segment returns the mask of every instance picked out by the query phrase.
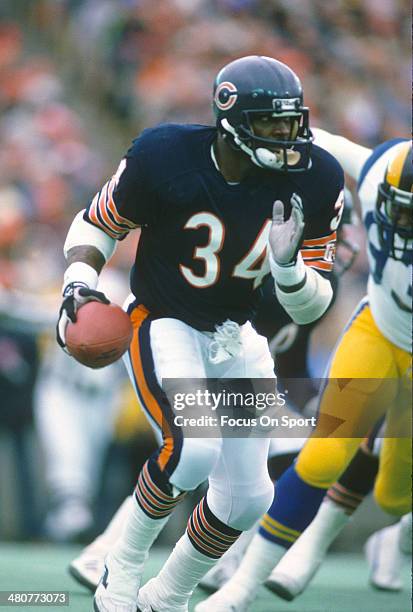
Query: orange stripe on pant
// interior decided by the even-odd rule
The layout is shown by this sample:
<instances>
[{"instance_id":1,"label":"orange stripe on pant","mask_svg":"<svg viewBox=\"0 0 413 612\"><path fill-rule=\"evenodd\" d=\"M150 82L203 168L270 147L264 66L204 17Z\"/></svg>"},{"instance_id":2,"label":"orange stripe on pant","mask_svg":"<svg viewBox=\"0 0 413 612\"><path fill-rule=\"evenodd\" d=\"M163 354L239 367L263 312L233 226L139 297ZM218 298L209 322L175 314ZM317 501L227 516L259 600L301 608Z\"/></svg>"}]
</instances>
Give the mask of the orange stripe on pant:
<instances>
[{"instance_id":1,"label":"orange stripe on pant","mask_svg":"<svg viewBox=\"0 0 413 612\"><path fill-rule=\"evenodd\" d=\"M133 336L130 348L130 354L133 372L135 376L135 380L145 404L146 408L154 420L162 430L164 443L157 459L158 464L161 470L164 470L174 450L174 441L168 424L164 418L161 407L149 388L144 373L142 363L139 336L139 331L143 323L150 313L143 305L138 305L130 314L133 330Z\"/></svg>"}]
</instances>

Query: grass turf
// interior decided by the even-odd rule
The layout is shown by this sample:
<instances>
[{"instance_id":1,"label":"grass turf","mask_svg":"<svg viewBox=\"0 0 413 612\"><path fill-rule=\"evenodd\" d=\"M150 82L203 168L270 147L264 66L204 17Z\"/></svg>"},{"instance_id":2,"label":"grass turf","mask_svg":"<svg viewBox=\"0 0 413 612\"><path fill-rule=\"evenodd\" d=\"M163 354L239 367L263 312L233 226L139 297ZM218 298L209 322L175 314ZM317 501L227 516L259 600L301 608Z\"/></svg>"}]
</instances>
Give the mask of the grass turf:
<instances>
[{"instance_id":1,"label":"grass turf","mask_svg":"<svg viewBox=\"0 0 413 612\"><path fill-rule=\"evenodd\" d=\"M265 588L261 589L259 597L251 607L250 612L406 612L411 611L409 585L409 567L404 570L405 589L400 593L388 593L371 589L368 585L368 570L362 554L341 553L330 555L306 592L293 602L286 602L269 593ZM92 596L86 589L79 585L67 574L66 569L69 562L80 550L78 546L56 546L52 545L0 543L0 590L31 590L70 591L70 604L66 607L49 606L41 608L27 605L19 608L27 612L37 612L41 609L66 610L77 612L92 612ZM145 580L158 572L169 551L162 549L154 549L151 553L145 576ZM202 600L206 595L198 589L191 601L190 610L192 611L195 603ZM16 610L18 606L1 606L0 611L5 610Z\"/></svg>"}]
</instances>

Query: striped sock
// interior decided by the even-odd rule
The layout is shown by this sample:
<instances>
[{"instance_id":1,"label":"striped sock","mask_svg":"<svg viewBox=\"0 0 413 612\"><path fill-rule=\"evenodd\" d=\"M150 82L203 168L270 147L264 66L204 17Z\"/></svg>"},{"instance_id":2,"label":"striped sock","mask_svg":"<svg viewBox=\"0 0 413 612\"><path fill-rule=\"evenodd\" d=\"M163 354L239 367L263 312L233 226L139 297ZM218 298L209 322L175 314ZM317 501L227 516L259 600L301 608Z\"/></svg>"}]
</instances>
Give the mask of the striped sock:
<instances>
[{"instance_id":1,"label":"striped sock","mask_svg":"<svg viewBox=\"0 0 413 612\"><path fill-rule=\"evenodd\" d=\"M334 503L345 511L349 515L353 514L363 500L366 495L372 491L378 470L379 461L377 457L372 455L370 451L362 446L358 449L351 462L335 484L331 486L327 493L327 497Z\"/></svg>"},{"instance_id":2,"label":"striped sock","mask_svg":"<svg viewBox=\"0 0 413 612\"><path fill-rule=\"evenodd\" d=\"M351 516L358 507L365 497L350 490L343 486L337 481L327 492L327 496L329 500L337 506L341 508L348 516Z\"/></svg>"},{"instance_id":3,"label":"striped sock","mask_svg":"<svg viewBox=\"0 0 413 612\"><path fill-rule=\"evenodd\" d=\"M271 542L279 544L285 548L289 548L296 540L300 535L302 531L295 530L284 525L275 520L267 512L261 520L259 530L260 535Z\"/></svg>"},{"instance_id":4,"label":"striped sock","mask_svg":"<svg viewBox=\"0 0 413 612\"><path fill-rule=\"evenodd\" d=\"M153 606L162 608L168 603L168 609L184 609L193 591L201 579L206 573L236 540L241 532L231 528L217 519L210 510L204 497L194 510L188 522L186 533L180 538L166 563L157 577L149 583Z\"/></svg>"},{"instance_id":5,"label":"striped sock","mask_svg":"<svg viewBox=\"0 0 413 612\"><path fill-rule=\"evenodd\" d=\"M194 548L211 559L219 559L240 536L241 531L229 527L216 518L209 508L205 496L195 508L187 524L187 530L188 536Z\"/></svg>"},{"instance_id":6,"label":"striped sock","mask_svg":"<svg viewBox=\"0 0 413 612\"><path fill-rule=\"evenodd\" d=\"M149 459L143 467L135 490L134 503L130 509L126 518L121 535L113 547L111 554L119 561L135 564L143 563L152 544L168 520L171 513L177 504L184 497L185 491L174 497L172 488L164 474L160 472L155 461Z\"/></svg>"},{"instance_id":7,"label":"striped sock","mask_svg":"<svg viewBox=\"0 0 413 612\"><path fill-rule=\"evenodd\" d=\"M141 471L135 491L135 497L140 507L147 516L153 519L159 519L167 517L173 510L178 503L182 500L186 493L184 491L174 497L171 485L166 480L165 476L161 473L155 462L148 460L144 465Z\"/></svg>"},{"instance_id":8,"label":"striped sock","mask_svg":"<svg viewBox=\"0 0 413 612\"><path fill-rule=\"evenodd\" d=\"M285 548L289 548L313 519L327 490L307 484L297 473L294 466L290 466L276 483L276 491L272 505L262 520L258 533L264 538Z\"/></svg>"}]
</instances>

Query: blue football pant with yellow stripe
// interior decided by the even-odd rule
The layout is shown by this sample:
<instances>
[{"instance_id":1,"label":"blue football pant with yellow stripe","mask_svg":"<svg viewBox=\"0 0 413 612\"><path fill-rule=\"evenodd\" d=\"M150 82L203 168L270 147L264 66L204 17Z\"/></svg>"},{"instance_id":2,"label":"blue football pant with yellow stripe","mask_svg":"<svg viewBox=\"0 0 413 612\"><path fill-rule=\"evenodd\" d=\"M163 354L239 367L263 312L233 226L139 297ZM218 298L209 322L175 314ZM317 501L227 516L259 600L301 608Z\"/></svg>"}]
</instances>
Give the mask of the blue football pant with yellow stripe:
<instances>
[{"instance_id":1,"label":"blue football pant with yellow stripe","mask_svg":"<svg viewBox=\"0 0 413 612\"><path fill-rule=\"evenodd\" d=\"M268 539L289 547L313 519L326 492L345 470L365 437L382 417L386 414L386 431L381 450L379 470L374 489L375 499L384 511L399 517L411 510L411 489L410 485L411 465L411 356L384 337L375 324L368 305L365 301L345 331L334 354L328 376L328 380L321 397L319 419L317 427L301 451L295 464L288 469L277 483L276 492L272 506L263 519L260 529L261 535ZM331 423L335 423L334 437L327 434Z\"/></svg>"}]
</instances>

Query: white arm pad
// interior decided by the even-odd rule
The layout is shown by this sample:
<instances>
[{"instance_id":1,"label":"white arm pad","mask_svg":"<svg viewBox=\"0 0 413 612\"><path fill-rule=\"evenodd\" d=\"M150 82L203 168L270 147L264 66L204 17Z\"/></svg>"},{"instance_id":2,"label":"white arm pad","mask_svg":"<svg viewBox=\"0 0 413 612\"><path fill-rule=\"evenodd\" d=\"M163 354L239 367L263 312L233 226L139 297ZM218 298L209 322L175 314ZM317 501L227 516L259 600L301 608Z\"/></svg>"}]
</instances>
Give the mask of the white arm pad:
<instances>
[{"instance_id":1,"label":"white arm pad","mask_svg":"<svg viewBox=\"0 0 413 612\"><path fill-rule=\"evenodd\" d=\"M345 173L351 176L354 180L358 180L360 174L365 162L371 154L372 150L351 141L341 136L335 135L319 128L312 128L315 144L326 150L336 158L342 166Z\"/></svg>"},{"instance_id":2,"label":"white arm pad","mask_svg":"<svg viewBox=\"0 0 413 612\"><path fill-rule=\"evenodd\" d=\"M277 265L274 261L270 262L272 274L275 280L276 295L280 303L295 323L300 324L305 324L313 322L322 316L327 309L333 297L333 293L331 285L329 281L319 274L312 268L304 265L301 255L300 253L297 258L297 262L295 266L285 268ZM282 291L278 285L278 283L283 286L290 286L303 282L304 274L306 274L306 281L303 287L297 291L290 293Z\"/></svg>"},{"instance_id":3,"label":"white arm pad","mask_svg":"<svg viewBox=\"0 0 413 612\"><path fill-rule=\"evenodd\" d=\"M77 246L93 246L99 250L103 256L106 262L110 259L114 252L117 244L116 240L107 235L104 231L94 226L83 219L84 209L77 214L72 223L66 238L64 246L64 252L65 258L70 249Z\"/></svg>"}]
</instances>

